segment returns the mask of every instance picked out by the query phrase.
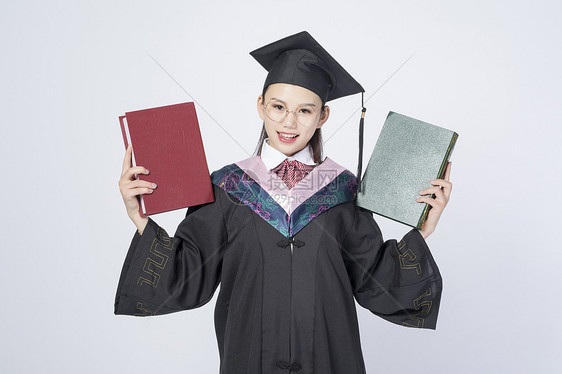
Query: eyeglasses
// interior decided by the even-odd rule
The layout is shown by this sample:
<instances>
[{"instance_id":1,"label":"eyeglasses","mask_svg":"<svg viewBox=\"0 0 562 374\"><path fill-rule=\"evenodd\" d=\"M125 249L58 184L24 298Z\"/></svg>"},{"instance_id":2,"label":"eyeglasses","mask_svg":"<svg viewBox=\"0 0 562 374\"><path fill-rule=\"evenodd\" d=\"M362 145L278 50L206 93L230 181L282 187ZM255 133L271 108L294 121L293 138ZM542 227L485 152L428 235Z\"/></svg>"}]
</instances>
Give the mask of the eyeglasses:
<instances>
[{"instance_id":1,"label":"eyeglasses","mask_svg":"<svg viewBox=\"0 0 562 374\"><path fill-rule=\"evenodd\" d=\"M296 110L290 111L285 108L285 104L281 102L276 100L272 100L267 103L265 107L265 113L270 120L277 122L281 122L285 120L289 113L293 113L298 123L304 126L308 126L313 125L319 112L313 107L308 105L299 106Z\"/></svg>"}]
</instances>

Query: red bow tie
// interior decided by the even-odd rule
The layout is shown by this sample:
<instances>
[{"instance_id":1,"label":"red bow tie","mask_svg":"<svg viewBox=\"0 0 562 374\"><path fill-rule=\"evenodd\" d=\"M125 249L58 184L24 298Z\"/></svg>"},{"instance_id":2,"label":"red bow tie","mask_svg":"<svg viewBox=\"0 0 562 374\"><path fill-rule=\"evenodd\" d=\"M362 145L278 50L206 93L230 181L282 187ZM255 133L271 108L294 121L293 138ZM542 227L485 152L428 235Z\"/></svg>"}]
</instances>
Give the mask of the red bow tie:
<instances>
[{"instance_id":1,"label":"red bow tie","mask_svg":"<svg viewBox=\"0 0 562 374\"><path fill-rule=\"evenodd\" d=\"M304 164L296 160L290 161L286 158L281 164L270 170L277 174L284 182L290 190L292 188L308 174L315 167L313 166Z\"/></svg>"}]
</instances>

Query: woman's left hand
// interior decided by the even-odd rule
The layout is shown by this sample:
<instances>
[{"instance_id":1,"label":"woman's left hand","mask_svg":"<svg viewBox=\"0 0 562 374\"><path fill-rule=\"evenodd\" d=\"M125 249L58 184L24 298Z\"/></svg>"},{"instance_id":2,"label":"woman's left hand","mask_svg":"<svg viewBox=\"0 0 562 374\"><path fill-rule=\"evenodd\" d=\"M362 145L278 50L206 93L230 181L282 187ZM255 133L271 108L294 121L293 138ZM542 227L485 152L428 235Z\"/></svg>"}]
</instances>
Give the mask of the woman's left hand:
<instances>
[{"instance_id":1,"label":"woman's left hand","mask_svg":"<svg viewBox=\"0 0 562 374\"><path fill-rule=\"evenodd\" d=\"M436 179L429 182L434 186L418 192L421 195L434 194L435 198L428 196L421 196L415 201L429 204L431 207L426 220L420 233L425 239L434 231L441 215L449 200L452 188L452 184L449 180L451 168L451 162L448 162L445 173L444 179Z\"/></svg>"}]
</instances>

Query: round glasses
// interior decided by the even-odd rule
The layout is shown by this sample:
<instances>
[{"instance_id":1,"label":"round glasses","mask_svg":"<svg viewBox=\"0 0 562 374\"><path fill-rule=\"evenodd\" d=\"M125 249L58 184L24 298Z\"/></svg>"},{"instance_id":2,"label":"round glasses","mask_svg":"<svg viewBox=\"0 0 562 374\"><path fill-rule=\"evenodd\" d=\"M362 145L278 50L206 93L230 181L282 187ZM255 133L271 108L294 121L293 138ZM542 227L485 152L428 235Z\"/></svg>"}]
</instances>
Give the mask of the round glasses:
<instances>
[{"instance_id":1,"label":"round glasses","mask_svg":"<svg viewBox=\"0 0 562 374\"><path fill-rule=\"evenodd\" d=\"M311 105L303 105L299 106L296 110L290 111L286 108L284 103L276 100L272 100L267 103L265 107L265 113L270 120L277 122L281 122L285 120L289 113L293 113L298 123L304 126L308 126L313 125L319 112Z\"/></svg>"}]
</instances>

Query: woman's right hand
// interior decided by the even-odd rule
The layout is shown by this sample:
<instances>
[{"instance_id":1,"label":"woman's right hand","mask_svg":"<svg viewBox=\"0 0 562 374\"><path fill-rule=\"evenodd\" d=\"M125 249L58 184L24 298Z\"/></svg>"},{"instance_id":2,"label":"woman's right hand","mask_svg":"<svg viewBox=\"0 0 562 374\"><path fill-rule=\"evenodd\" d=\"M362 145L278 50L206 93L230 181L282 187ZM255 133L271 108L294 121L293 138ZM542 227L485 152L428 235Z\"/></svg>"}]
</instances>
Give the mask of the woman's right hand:
<instances>
[{"instance_id":1,"label":"woman's right hand","mask_svg":"<svg viewBox=\"0 0 562 374\"><path fill-rule=\"evenodd\" d=\"M155 183L135 179L135 174L149 174L149 171L145 168L141 166L132 167L132 147L130 144L126 150L121 177L118 184L124 202L126 207L127 213L136 226L141 235L148 222L148 217L141 217L139 210L139 201L137 196L143 194L151 194L156 187Z\"/></svg>"}]
</instances>

